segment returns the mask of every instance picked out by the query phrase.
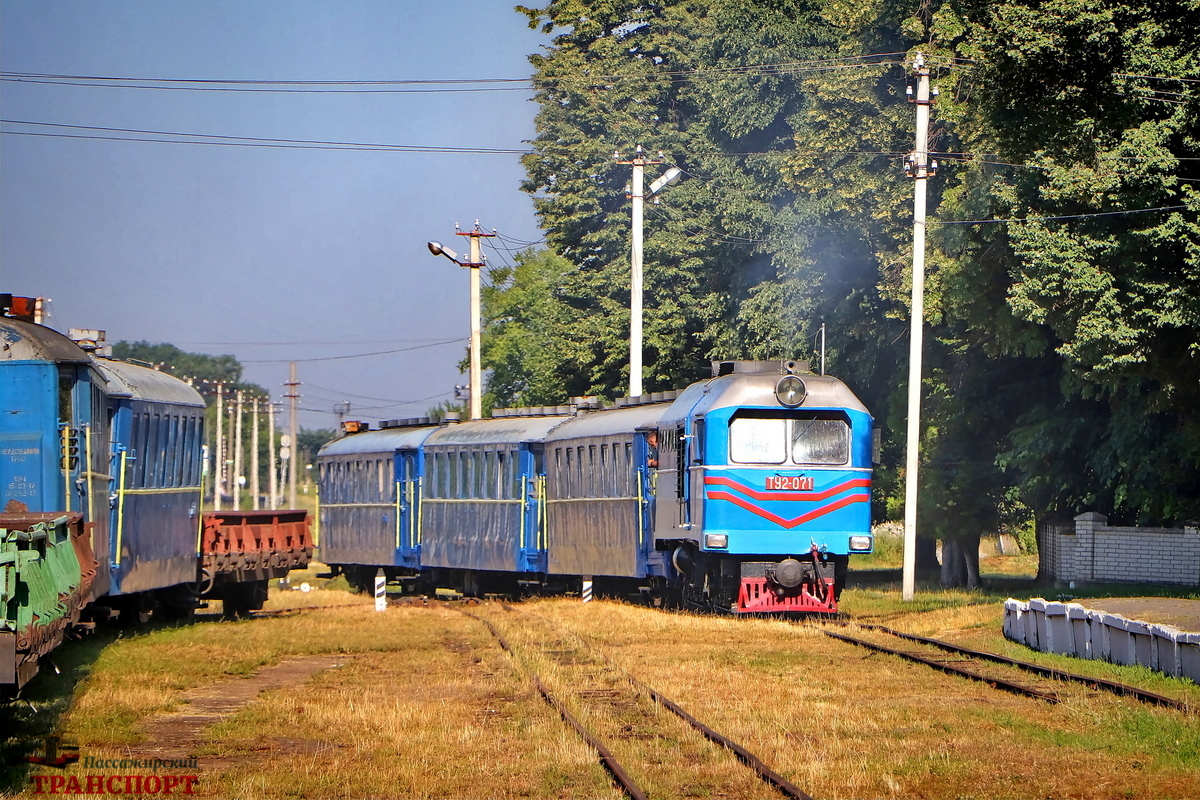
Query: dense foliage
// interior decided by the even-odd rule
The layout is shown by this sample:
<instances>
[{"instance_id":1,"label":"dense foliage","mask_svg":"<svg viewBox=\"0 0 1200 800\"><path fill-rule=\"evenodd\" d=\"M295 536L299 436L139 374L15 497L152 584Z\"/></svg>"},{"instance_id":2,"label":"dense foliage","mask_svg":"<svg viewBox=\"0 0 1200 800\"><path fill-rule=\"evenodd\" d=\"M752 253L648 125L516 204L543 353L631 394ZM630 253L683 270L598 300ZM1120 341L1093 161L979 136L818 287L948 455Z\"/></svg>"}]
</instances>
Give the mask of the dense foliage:
<instances>
[{"instance_id":1,"label":"dense foliage","mask_svg":"<svg viewBox=\"0 0 1200 800\"><path fill-rule=\"evenodd\" d=\"M522 13L555 38L533 61L540 108L525 189L533 195L551 252L528 254L488 292L485 349L492 399L543 404L586 392L616 397L627 387L629 167L618 164L639 144L688 176L646 211L646 390L676 387L704 373L707 359L807 357L820 324L829 326L829 370L848 381L874 411L889 441L877 484L888 517L900 514L899 465L903 459L912 237L912 187L901 171L902 156L913 148L913 109L904 99L914 52L926 53L940 92L929 140L943 168L930 180L921 528L948 540L947 581L973 582L969 543L981 533L1029 518L1099 510L1121 520L1170 523L1200 517L1200 199L1199 0L709 0L552 0Z\"/></svg>"}]
</instances>

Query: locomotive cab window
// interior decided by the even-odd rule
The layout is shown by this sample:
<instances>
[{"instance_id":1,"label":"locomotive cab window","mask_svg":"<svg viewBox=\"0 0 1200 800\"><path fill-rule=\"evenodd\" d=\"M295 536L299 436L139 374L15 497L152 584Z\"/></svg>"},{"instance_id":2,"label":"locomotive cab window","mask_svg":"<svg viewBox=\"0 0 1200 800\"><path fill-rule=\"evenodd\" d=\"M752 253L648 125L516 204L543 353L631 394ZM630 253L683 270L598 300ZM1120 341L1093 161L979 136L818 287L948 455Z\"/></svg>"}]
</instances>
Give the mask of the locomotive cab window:
<instances>
[{"instance_id":1,"label":"locomotive cab window","mask_svg":"<svg viewBox=\"0 0 1200 800\"><path fill-rule=\"evenodd\" d=\"M837 412L809 414L745 413L736 415L730 422L729 435L729 452L731 462L749 464L839 465L848 463L850 455L850 427L846 418Z\"/></svg>"}]
</instances>

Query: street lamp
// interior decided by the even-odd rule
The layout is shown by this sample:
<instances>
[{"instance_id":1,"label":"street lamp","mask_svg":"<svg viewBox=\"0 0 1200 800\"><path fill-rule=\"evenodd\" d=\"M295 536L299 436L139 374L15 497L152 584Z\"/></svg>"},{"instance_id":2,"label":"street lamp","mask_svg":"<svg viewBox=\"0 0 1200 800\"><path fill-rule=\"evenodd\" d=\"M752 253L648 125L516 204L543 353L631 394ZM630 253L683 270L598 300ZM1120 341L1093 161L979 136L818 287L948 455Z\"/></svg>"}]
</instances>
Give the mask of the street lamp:
<instances>
[{"instance_id":1,"label":"street lamp","mask_svg":"<svg viewBox=\"0 0 1200 800\"><path fill-rule=\"evenodd\" d=\"M643 317L643 207L645 197L654 195L666 187L676 183L682 178L682 170L673 166L651 184L648 191L644 191L644 166L663 163L662 153L657 160L644 157L642 148L638 145L634 158L627 161L616 160L621 164L632 165L632 180L629 196L632 200L631 288L630 309L631 322L630 335L630 396L642 395ZM619 158L618 154L614 153L614 158Z\"/></svg>"},{"instance_id":2,"label":"street lamp","mask_svg":"<svg viewBox=\"0 0 1200 800\"><path fill-rule=\"evenodd\" d=\"M470 416L472 420L482 418L481 402L482 400L480 306L480 268L485 265L481 254L480 237L496 236L494 232L489 234L481 231L477 219L474 229L468 232L459 232L455 235L470 236L470 261L459 261L458 253L436 241L427 242L427 247L433 256L442 255L460 266L469 268L471 272L470 297L471 332L470 353Z\"/></svg>"}]
</instances>

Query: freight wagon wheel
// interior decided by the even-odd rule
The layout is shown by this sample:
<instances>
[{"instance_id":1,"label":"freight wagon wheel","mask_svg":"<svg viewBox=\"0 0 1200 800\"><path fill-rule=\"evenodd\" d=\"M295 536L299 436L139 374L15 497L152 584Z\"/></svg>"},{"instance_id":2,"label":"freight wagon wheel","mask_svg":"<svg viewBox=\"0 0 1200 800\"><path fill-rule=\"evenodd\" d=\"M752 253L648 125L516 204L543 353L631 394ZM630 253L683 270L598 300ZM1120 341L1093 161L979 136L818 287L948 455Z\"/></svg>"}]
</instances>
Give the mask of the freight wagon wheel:
<instances>
[{"instance_id":1,"label":"freight wagon wheel","mask_svg":"<svg viewBox=\"0 0 1200 800\"><path fill-rule=\"evenodd\" d=\"M226 619L232 620L249 618L252 611L261 609L267 597L268 581L262 580L235 583L226 585L223 598L223 614Z\"/></svg>"},{"instance_id":2,"label":"freight wagon wheel","mask_svg":"<svg viewBox=\"0 0 1200 800\"><path fill-rule=\"evenodd\" d=\"M173 622L188 622L194 619L199 600L198 584L183 584L159 590L156 597L158 610L164 621Z\"/></svg>"}]
</instances>

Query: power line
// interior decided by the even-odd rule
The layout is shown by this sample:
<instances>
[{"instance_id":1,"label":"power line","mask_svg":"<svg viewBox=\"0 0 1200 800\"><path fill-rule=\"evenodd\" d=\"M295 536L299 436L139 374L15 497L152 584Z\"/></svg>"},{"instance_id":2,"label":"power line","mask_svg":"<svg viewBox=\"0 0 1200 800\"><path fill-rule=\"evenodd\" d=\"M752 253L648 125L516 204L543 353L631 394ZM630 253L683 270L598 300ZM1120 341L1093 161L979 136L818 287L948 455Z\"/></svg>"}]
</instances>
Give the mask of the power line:
<instances>
[{"instance_id":1,"label":"power line","mask_svg":"<svg viewBox=\"0 0 1200 800\"><path fill-rule=\"evenodd\" d=\"M1070 215L1029 217L1019 218L964 220L930 220L930 224L978 224L1008 222L1026 222L1049 221L1111 216L1178 210L1188 208L1184 205L1152 208Z\"/></svg>"},{"instance_id":2,"label":"power line","mask_svg":"<svg viewBox=\"0 0 1200 800\"><path fill-rule=\"evenodd\" d=\"M899 62L865 60L904 56L904 52L889 52L780 63L764 63L739 66L586 76L456 79L340 80L291 80L170 78L65 74L5 71L0 72L0 81L107 88L132 88L154 90L302 93L426 93L504 91L528 91L538 87L582 82L588 84L626 80L684 79L732 77L746 75L789 75L840 69L895 65ZM427 85L434 88L396 88Z\"/></svg>"},{"instance_id":3,"label":"power line","mask_svg":"<svg viewBox=\"0 0 1200 800\"><path fill-rule=\"evenodd\" d=\"M441 340L433 339L390 339L388 340L323 340L311 341L307 340L243 342L229 341L176 341L169 343L175 346L183 345L192 346L222 347L287 346L335 346L377 344L422 343L433 343Z\"/></svg>"},{"instance_id":4,"label":"power line","mask_svg":"<svg viewBox=\"0 0 1200 800\"><path fill-rule=\"evenodd\" d=\"M50 80L25 78L6 78L0 78L4 82L97 88L115 88L172 91L247 93L305 94L436 94L492 92L531 92L533 87L496 87L413 89L389 88L350 88L306 89L199 86L162 86L135 84L125 84L91 83L80 81Z\"/></svg>"},{"instance_id":5,"label":"power line","mask_svg":"<svg viewBox=\"0 0 1200 800\"><path fill-rule=\"evenodd\" d=\"M1162 76L1142 74L1120 73L1113 73L1114 77L1167 81L1176 81L1186 83L1200 83L1200 79L1169 76Z\"/></svg>"},{"instance_id":6,"label":"power line","mask_svg":"<svg viewBox=\"0 0 1200 800\"><path fill-rule=\"evenodd\" d=\"M274 80L252 79L206 79L76 75L3 71L0 77L13 79L30 78L53 80L83 80L117 82L139 82L234 85L343 86L439 85L451 85L529 82L530 78L433 79L359 80Z\"/></svg>"},{"instance_id":7,"label":"power line","mask_svg":"<svg viewBox=\"0 0 1200 800\"><path fill-rule=\"evenodd\" d=\"M334 389L307 382L305 384L306 394L325 396L335 400L354 399L362 399L386 404L379 406L360 406L359 408L367 409L372 408L384 408L402 406L426 401L435 397L439 397L450 393L450 391L441 392L426 398L410 399L382 398L358 394L341 389Z\"/></svg>"},{"instance_id":8,"label":"power line","mask_svg":"<svg viewBox=\"0 0 1200 800\"><path fill-rule=\"evenodd\" d=\"M241 361L242 364L269 364L299 362L313 362L339 360L343 360L413 351L452 344L462 344L465 340L457 338L423 345L418 345L410 347L364 353L324 357L252 360Z\"/></svg>"},{"instance_id":9,"label":"power line","mask_svg":"<svg viewBox=\"0 0 1200 800\"><path fill-rule=\"evenodd\" d=\"M254 137L109 127L76 125L20 120L0 119L0 123L115 133L126 133L159 136L188 137L207 140L228 140L218 141L193 142L168 140L164 143L203 144L215 144L252 146L298 147L302 149L353 149L414 152L476 153L520 155L532 152L528 150L447 146L407 145L392 144ZM122 137L64 136L71 138L115 139L125 141L165 141L154 139L133 139ZM58 137L57 133L2 131L3 134Z\"/></svg>"}]
</instances>

